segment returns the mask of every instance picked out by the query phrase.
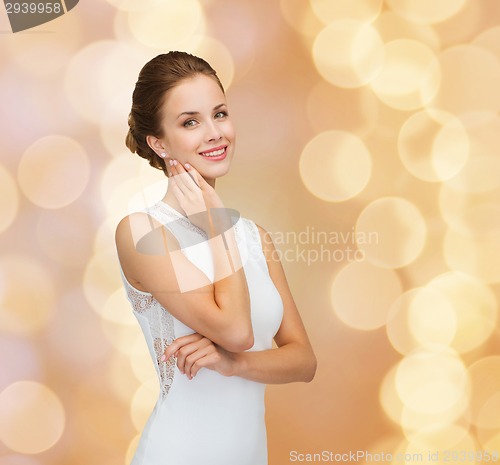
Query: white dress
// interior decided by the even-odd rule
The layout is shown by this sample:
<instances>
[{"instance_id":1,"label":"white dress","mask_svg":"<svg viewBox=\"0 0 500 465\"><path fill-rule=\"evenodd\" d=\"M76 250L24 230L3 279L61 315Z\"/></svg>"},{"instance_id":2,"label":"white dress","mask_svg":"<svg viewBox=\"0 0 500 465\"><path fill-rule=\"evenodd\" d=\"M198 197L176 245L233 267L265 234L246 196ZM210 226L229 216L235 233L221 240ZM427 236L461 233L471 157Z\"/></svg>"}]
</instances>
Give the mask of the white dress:
<instances>
[{"instance_id":1,"label":"white dress","mask_svg":"<svg viewBox=\"0 0 500 465\"><path fill-rule=\"evenodd\" d=\"M267 465L267 448L264 401L265 385L238 377L227 377L203 367L191 381L171 361L161 362L160 358L168 345L178 337L195 332L167 312L151 294L137 290L128 282L122 273L127 294L143 332L159 378L160 386L159 398L142 434L131 465ZM258 229L253 221L240 217L235 226L235 234L247 281L251 305L251 316L254 333L254 344L250 351L266 350L272 348L272 340L282 322L283 306L281 298L270 277L262 248ZM179 242L184 255L213 281L213 269L205 233L199 229L173 208L161 201L145 211L169 229Z\"/></svg>"}]
</instances>

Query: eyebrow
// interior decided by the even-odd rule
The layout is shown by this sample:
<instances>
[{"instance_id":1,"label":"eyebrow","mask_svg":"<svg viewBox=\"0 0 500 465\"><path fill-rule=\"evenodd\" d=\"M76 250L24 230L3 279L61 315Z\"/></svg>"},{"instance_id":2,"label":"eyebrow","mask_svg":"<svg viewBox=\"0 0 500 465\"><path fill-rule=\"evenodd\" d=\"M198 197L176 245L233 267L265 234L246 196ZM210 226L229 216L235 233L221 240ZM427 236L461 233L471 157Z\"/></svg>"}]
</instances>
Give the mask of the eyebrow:
<instances>
[{"instance_id":1,"label":"eyebrow","mask_svg":"<svg viewBox=\"0 0 500 465\"><path fill-rule=\"evenodd\" d=\"M199 112L195 111L185 111L187 112L182 112L182 113L178 115L177 119L181 118L181 117L186 115L189 116L193 116L199 114ZM215 111L223 107L227 107L226 103L221 103L213 108L213 111Z\"/></svg>"}]
</instances>

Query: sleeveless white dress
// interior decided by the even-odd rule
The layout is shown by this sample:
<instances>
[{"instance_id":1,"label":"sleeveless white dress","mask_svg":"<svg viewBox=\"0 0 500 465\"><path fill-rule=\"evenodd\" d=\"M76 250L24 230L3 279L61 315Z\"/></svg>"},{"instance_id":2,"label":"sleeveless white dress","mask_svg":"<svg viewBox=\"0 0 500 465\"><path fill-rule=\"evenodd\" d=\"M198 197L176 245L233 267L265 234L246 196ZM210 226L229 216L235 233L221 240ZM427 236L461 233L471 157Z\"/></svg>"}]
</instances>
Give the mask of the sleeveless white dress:
<instances>
[{"instance_id":1,"label":"sleeveless white dress","mask_svg":"<svg viewBox=\"0 0 500 465\"><path fill-rule=\"evenodd\" d=\"M173 361L161 362L161 357L166 347L178 337L195 332L167 312L151 294L136 290L121 273L127 294L143 332L159 378L160 392L158 400L141 436L132 465L264 465L268 464L264 401L265 385L238 377L227 377L203 367L191 381L181 373ZM266 350L272 348L272 340L282 322L283 306L281 298L270 277L257 227L251 220L240 217L234 227L235 234L247 281L251 305L251 316L254 333L254 344L250 351ZM213 282L213 269L205 233L169 205L161 201L144 211L169 229L179 242L183 254Z\"/></svg>"}]
</instances>

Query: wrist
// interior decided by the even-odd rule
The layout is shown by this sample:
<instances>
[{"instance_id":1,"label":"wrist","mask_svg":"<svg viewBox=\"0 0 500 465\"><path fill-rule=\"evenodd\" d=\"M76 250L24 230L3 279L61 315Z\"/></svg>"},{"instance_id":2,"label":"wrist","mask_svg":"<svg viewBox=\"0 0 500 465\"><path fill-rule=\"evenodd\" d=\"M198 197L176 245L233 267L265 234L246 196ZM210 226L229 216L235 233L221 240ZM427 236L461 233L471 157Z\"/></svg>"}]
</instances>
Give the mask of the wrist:
<instances>
[{"instance_id":1,"label":"wrist","mask_svg":"<svg viewBox=\"0 0 500 465\"><path fill-rule=\"evenodd\" d=\"M245 352L240 352L236 353L232 353L233 364L232 371L232 376L244 377L243 376L246 371L247 363L247 361L245 356Z\"/></svg>"}]
</instances>

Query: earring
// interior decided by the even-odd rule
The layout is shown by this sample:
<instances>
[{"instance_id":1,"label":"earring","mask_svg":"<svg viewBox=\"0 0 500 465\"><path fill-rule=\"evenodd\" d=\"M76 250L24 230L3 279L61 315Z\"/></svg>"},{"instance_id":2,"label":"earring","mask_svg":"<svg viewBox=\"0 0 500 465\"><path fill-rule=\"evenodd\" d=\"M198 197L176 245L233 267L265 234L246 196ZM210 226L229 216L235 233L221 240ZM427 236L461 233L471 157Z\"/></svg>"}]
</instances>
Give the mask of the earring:
<instances>
[{"instance_id":1,"label":"earring","mask_svg":"<svg viewBox=\"0 0 500 465\"><path fill-rule=\"evenodd\" d=\"M164 152L162 152L159 156L162 158L166 158L167 154Z\"/></svg>"}]
</instances>

